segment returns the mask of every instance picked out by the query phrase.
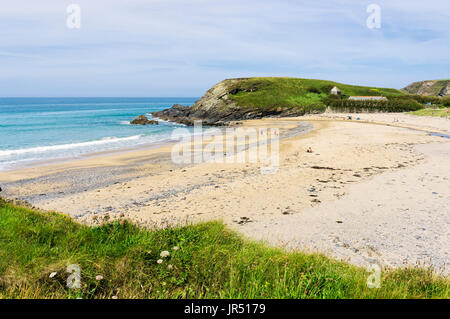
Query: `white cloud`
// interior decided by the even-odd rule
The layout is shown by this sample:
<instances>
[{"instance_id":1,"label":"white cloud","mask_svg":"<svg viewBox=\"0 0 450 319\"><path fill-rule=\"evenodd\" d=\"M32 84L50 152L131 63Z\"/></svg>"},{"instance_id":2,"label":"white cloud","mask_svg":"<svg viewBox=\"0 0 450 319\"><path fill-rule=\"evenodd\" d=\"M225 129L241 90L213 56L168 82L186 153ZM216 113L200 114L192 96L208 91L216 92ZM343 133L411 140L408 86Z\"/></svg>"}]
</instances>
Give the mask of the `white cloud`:
<instances>
[{"instance_id":1,"label":"white cloud","mask_svg":"<svg viewBox=\"0 0 450 319\"><path fill-rule=\"evenodd\" d=\"M17 0L2 6L0 13L0 95L154 95L201 95L205 89L221 79L236 76L277 75L323 78L347 82L401 87L412 80L449 76L444 73L450 65L450 2L434 0L426 1L369 1L255 0L251 1L223 0L199 0L189 1L169 0L153 1L85 0L73 1L81 6L81 30L71 30L66 27L66 7L71 1L48 0L34 1ZM374 2L382 7L382 29L370 30L365 27L367 5ZM25 92L20 83L30 83Z\"/></svg>"}]
</instances>

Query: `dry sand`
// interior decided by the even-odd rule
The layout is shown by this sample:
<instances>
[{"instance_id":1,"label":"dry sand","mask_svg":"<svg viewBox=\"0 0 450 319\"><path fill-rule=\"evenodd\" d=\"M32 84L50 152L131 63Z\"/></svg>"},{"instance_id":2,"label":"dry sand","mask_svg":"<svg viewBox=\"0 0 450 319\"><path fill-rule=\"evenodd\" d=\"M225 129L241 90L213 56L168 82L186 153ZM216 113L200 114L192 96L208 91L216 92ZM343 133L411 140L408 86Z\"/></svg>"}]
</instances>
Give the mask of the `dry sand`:
<instances>
[{"instance_id":1,"label":"dry sand","mask_svg":"<svg viewBox=\"0 0 450 319\"><path fill-rule=\"evenodd\" d=\"M448 274L450 197L450 139L436 136L430 136L429 132L448 134L450 130L450 120L401 114L353 114L353 121L342 120L348 114L324 114L299 118L267 119L244 122L244 126L261 127L280 127L285 137L280 144L280 166L276 174L261 174L261 164L255 163L218 164L212 163L178 166L170 161L170 146L154 150L145 150L10 172L0 173L0 184L4 190L2 195L27 201L40 208L65 212L81 222L96 224L108 219L128 218L144 226L161 226L220 219L233 228L251 237L289 248L323 252L331 256L364 266L376 262L384 266L397 266L421 264L433 266L437 271ZM311 123L315 128L307 133L290 137L288 133L298 126L299 121ZM313 153L305 152L308 147L313 148Z\"/></svg>"}]
</instances>

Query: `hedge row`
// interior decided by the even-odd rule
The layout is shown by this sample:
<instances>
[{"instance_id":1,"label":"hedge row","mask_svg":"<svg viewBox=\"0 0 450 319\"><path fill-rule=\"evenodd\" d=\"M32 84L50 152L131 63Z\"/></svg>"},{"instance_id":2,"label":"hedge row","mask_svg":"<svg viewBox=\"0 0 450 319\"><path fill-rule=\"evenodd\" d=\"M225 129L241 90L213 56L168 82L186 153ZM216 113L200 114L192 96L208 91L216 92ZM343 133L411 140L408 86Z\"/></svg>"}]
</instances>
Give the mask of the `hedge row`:
<instances>
[{"instance_id":1,"label":"hedge row","mask_svg":"<svg viewBox=\"0 0 450 319\"><path fill-rule=\"evenodd\" d=\"M424 107L419 102L412 98L408 97L393 97L386 101L370 101L348 100L332 98L327 99L326 104L329 107L334 110L340 111L353 112L374 112L378 111L383 112L396 112L415 111Z\"/></svg>"},{"instance_id":2,"label":"hedge row","mask_svg":"<svg viewBox=\"0 0 450 319\"><path fill-rule=\"evenodd\" d=\"M450 107L450 95L445 96L441 98L442 97L432 96L413 95L409 96L421 104L425 104L430 103L434 105L441 105L446 107Z\"/></svg>"},{"instance_id":3,"label":"hedge row","mask_svg":"<svg viewBox=\"0 0 450 319\"><path fill-rule=\"evenodd\" d=\"M413 95L408 96L412 98L421 104L425 104L429 103L433 104L438 105L442 103L442 98L436 96L432 96L414 95Z\"/></svg>"}]
</instances>

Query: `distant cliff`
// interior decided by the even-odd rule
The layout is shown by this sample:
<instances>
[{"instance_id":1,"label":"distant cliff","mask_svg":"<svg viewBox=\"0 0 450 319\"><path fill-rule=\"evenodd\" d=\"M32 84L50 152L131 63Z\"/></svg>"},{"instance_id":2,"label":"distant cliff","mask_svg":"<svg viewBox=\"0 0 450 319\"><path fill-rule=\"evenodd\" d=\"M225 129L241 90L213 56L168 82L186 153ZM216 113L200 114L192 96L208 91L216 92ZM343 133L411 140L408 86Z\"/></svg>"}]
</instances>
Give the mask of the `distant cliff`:
<instances>
[{"instance_id":1,"label":"distant cliff","mask_svg":"<svg viewBox=\"0 0 450 319\"><path fill-rule=\"evenodd\" d=\"M429 96L439 96L443 97L444 96L450 95L450 80L431 80L427 81L414 82L401 90L411 94L415 94Z\"/></svg>"}]
</instances>

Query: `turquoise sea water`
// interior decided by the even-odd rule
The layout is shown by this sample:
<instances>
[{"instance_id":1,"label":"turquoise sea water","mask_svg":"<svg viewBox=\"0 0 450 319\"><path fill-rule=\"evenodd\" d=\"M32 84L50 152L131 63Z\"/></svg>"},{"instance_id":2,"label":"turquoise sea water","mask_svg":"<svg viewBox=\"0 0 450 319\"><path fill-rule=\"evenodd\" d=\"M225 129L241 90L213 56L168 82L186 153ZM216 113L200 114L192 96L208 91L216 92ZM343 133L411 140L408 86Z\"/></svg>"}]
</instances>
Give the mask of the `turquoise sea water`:
<instances>
[{"instance_id":1,"label":"turquoise sea water","mask_svg":"<svg viewBox=\"0 0 450 319\"><path fill-rule=\"evenodd\" d=\"M39 162L54 159L64 159L77 157L91 153L132 148L136 146L162 142L170 140L173 129L182 126L177 124L162 122L158 125L137 126L129 125L129 121L139 115L167 108L176 103L184 105L192 105L197 98L0 98L0 171L13 169Z\"/></svg>"}]
</instances>

